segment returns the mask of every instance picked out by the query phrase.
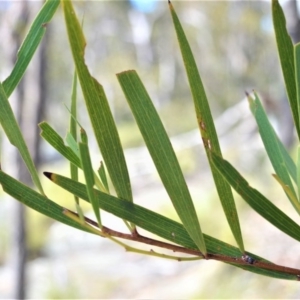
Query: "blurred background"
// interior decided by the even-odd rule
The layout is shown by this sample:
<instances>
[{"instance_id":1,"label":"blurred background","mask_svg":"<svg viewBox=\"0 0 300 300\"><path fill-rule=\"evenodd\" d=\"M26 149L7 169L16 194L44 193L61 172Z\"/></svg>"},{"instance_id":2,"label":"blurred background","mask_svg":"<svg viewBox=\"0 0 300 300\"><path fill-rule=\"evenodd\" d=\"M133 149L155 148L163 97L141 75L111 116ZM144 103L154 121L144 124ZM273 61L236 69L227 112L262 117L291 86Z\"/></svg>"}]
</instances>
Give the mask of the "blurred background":
<instances>
[{"instance_id":1,"label":"blurred background","mask_svg":"<svg viewBox=\"0 0 300 300\"><path fill-rule=\"evenodd\" d=\"M214 261L176 262L130 253L109 241L73 229L55 222L23 206L0 191L0 299L42 298L46 299L89 298L300 298L298 282L269 279ZM174 146L194 200L203 231L207 234L235 245L214 188L197 125L191 96L167 1L74 1L75 8L83 24L87 44L85 58L91 72L105 88L123 145L131 179L135 202L177 220L176 214L155 170L116 78L115 73L135 68L144 83L161 117ZM280 71L271 15L271 3L267 1L172 1L173 5L181 21L195 56L211 107L224 156L258 189L296 221L296 214L271 175L273 171L265 153L245 97L245 91L250 92L254 89L260 94L267 112L281 139L294 155L294 131ZM39 138L38 123L45 119L63 136L67 133L69 114L64 105L69 106L74 68L68 43L62 11L60 7L47 27L46 34L22 81L10 100L35 162L41 171L57 172L69 176L69 166L53 149ZM276 263L292 267L300 267L299 246L295 241L284 235L254 212L235 194L246 249ZM0 81L4 80L10 73L16 59L18 49L43 1L0 1ZM16 151L1 132L1 169L27 184L32 183ZM294 42L299 41L299 20L296 0L282 1L287 18L287 25ZM88 133L96 169L101 158L95 143L81 93L78 87L78 103L79 120ZM73 197L44 179L43 183L48 197L65 207L75 210ZM104 224L116 230L124 229L113 216L103 214ZM94 218L88 206L83 206L87 215Z\"/></svg>"}]
</instances>

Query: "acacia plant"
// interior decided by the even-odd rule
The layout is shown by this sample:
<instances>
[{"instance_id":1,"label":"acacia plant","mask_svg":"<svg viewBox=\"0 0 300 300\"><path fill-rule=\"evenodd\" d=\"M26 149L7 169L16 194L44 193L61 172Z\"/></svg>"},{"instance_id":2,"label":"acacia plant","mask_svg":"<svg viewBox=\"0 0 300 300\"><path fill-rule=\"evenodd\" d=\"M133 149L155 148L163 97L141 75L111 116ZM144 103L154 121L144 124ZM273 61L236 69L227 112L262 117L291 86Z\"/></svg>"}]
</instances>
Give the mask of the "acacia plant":
<instances>
[{"instance_id":1,"label":"acacia plant","mask_svg":"<svg viewBox=\"0 0 300 300\"><path fill-rule=\"evenodd\" d=\"M29 207L51 218L80 230L107 238L131 251L143 254L178 260L217 260L248 271L271 277L300 281L300 270L275 264L246 250L240 228L238 214L232 192L231 187L259 214L284 233L300 242L300 227L289 217L256 189L252 188L231 164L223 159L211 112L202 82L189 43L172 4L168 3L193 98L195 110L201 136L221 204L237 246L231 245L203 233L187 185L168 136L157 112L137 72L132 70L119 73L117 77L141 133L164 186L181 221L180 223L156 212L147 209L134 203L129 176L123 151L116 126L103 87L90 73L84 61L85 40L80 23L73 8L71 1L47 0L36 17L20 49L16 63L10 75L0 85L0 120L3 130L11 142L19 151L32 177L33 182L38 191L26 186L10 176L4 170L0 170L0 182L5 192ZM43 172L52 181L74 195L76 207L76 211L68 210L54 202L46 196L9 102L9 97L18 84L44 35L46 26L61 3L69 41L75 67L73 90L70 114L70 127L65 142L47 122L40 123L41 136L70 162L71 170L70 179L50 172ZM275 177L284 190L288 199L296 210L300 214L300 149L295 163L275 133L265 113L257 93L247 96L268 156L274 168ZM286 29L284 14L277 0L272 0L273 20L280 61L288 97L298 137L300 137L300 45L293 45ZM80 84L95 136L103 161L96 172L92 169L87 136L80 124L80 133L77 139L76 88L77 77ZM101 220L101 210L108 212L124 220L128 229L127 233L119 232L105 226ZM177 252L177 256L151 251L146 251L126 245L126 239ZM90 203L95 214L95 221L85 217L80 207L79 199ZM77 182L79 168L84 172L85 184ZM154 234L158 239L148 237L139 233L139 228ZM108 182L109 177L116 193L110 193Z\"/></svg>"}]
</instances>

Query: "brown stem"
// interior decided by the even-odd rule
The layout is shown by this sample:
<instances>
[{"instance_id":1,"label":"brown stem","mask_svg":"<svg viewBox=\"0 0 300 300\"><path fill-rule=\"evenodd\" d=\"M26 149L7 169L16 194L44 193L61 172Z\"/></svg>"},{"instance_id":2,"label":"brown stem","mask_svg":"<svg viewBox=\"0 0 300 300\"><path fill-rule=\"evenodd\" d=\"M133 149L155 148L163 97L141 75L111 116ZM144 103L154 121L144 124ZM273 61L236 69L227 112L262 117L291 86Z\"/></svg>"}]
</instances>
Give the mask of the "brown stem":
<instances>
[{"instance_id":1,"label":"brown stem","mask_svg":"<svg viewBox=\"0 0 300 300\"><path fill-rule=\"evenodd\" d=\"M251 266L273 271L276 271L296 276L298 281L300 281L300 270L271 263L260 261L254 260L246 255L239 257L233 257L225 255L219 254L207 253L206 258L200 251L186 248L180 246L156 240L140 235L137 231L132 234L128 234L119 232L106 227L102 225L102 231L107 234L111 236L124 239L142 243L170 250L174 252L178 252L193 255L202 257L208 260L215 260L223 262L237 265L242 266ZM94 226L99 228L98 224L94 221L84 216L86 222ZM74 212L70 211L72 213L78 216L78 214Z\"/></svg>"}]
</instances>

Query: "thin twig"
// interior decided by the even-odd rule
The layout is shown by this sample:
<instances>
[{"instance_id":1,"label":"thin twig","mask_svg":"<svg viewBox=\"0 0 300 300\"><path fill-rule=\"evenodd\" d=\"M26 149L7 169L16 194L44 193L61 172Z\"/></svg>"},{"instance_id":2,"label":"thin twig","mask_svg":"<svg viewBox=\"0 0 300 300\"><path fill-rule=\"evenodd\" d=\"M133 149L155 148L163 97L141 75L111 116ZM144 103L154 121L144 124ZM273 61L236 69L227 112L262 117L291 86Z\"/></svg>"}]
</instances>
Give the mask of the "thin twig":
<instances>
[{"instance_id":1,"label":"thin twig","mask_svg":"<svg viewBox=\"0 0 300 300\"><path fill-rule=\"evenodd\" d=\"M239 257L233 257L221 254L208 253L206 258L200 251L183 247L176 245L160 241L143 236L136 232L132 234L128 234L116 231L112 229L102 226L103 233L111 236L142 243L170 250L174 252L178 252L198 256L204 258L208 260L215 260L220 261L225 263L234 264L240 266L249 266L268 270L272 271L276 271L291 275L295 275L300 282L300 270L275 264L262 261L255 260L246 255ZM98 224L94 221L84 216L86 222L98 228L99 228ZM79 215L71 210L70 212L77 216Z\"/></svg>"}]
</instances>

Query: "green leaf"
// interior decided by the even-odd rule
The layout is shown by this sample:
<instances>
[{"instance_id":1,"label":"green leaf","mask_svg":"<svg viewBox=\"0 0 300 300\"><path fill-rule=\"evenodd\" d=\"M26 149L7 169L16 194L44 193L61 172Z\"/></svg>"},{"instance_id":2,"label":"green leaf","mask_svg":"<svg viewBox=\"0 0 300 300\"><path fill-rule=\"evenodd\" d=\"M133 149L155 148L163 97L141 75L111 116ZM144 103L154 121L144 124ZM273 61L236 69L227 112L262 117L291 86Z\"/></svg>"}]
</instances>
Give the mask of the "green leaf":
<instances>
[{"instance_id":1,"label":"green leaf","mask_svg":"<svg viewBox=\"0 0 300 300\"><path fill-rule=\"evenodd\" d=\"M298 199L300 199L300 146L298 146L297 151L297 183L298 195Z\"/></svg>"},{"instance_id":2,"label":"green leaf","mask_svg":"<svg viewBox=\"0 0 300 300\"><path fill-rule=\"evenodd\" d=\"M84 54L86 42L79 22L77 18L74 10L70 1L62 1L67 30L71 48L78 76L90 118L98 145L100 149L108 172L117 194L120 197L127 200L132 201L132 194L129 176L120 140L115 123L112 116L107 99L102 86L91 76L84 60Z\"/></svg>"},{"instance_id":3,"label":"green leaf","mask_svg":"<svg viewBox=\"0 0 300 300\"><path fill-rule=\"evenodd\" d=\"M190 237L183 225L161 215L135 204L115 197L99 191L95 190L95 194L99 202L99 206L104 210L120 218L125 219L150 232L174 243L190 249L198 250L196 245ZM208 253L226 255L234 258L242 256L240 250L237 248L212 237L204 234L205 244L206 244ZM70 192L76 195L82 199L88 201L86 189L84 185L62 176L56 174L44 172L46 173L43 173L55 183ZM298 280L297 276L271 270L256 268L255 265L248 266L234 265L237 267L259 274L277 278L293 280ZM259 261L268 262L268 261L254 254L246 252L247 254Z\"/></svg>"},{"instance_id":4,"label":"green leaf","mask_svg":"<svg viewBox=\"0 0 300 300\"><path fill-rule=\"evenodd\" d=\"M68 132L66 136L65 141L69 148L73 151L76 156L80 157L78 144L77 141L76 141L71 133L72 132Z\"/></svg>"},{"instance_id":5,"label":"green leaf","mask_svg":"<svg viewBox=\"0 0 300 300\"><path fill-rule=\"evenodd\" d=\"M258 191L255 189L249 186L248 182L244 179L232 165L228 162L212 152L212 160L218 170L224 177L228 182L245 201L258 213L276 227L280 230L300 242L300 228L298 224L297 224L273 204Z\"/></svg>"},{"instance_id":6,"label":"green leaf","mask_svg":"<svg viewBox=\"0 0 300 300\"><path fill-rule=\"evenodd\" d=\"M120 83L146 144L161 179L171 199L175 209L183 224L203 254L207 254L204 241L200 226L193 203L181 170L175 154L167 134L151 100L145 88L135 71L128 71L117 75Z\"/></svg>"},{"instance_id":7,"label":"green leaf","mask_svg":"<svg viewBox=\"0 0 300 300\"><path fill-rule=\"evenodd\" d=\"M119 81L143 137L161 179L167 191L175 209L183 224L196 244L205 256L206 250L205 244L198 219L196 213L189 191L170 141L161 121L149 96L139 77L135 71L127 71L117 75Z\"/></svg>"},{"instance_id":8,"label":"green leaf","mask_svg":"<svg viewBox=\"0 0 300 300\"><path fill-rule=\"evenodd\" d=\"M300 45L299 43L294 46L294 55L295 73L296 86L297 96L297 110L299 115L300 107ZM299 120L298 118L297 123L300 124L300 119Z\"/></svg>"},{"instance_id":9,"label":"green leaf","mask_svg":"<svg viewBox=\"0 0 300 300\"><path fill-rule=\"evenodd\" d=\"M0 170L0 182L5 192L13 197L17 200L29 207L53 219L70 226L90 233L96 233L90 230L87 226L82 225L78 222L68 217L63 213L65 209L49 199L16 180ZM209 236L204 236L210 253L222 253L229 256L236 257L240 256L240 251L236 248L230 245ZM188 235L186 231L182 225L162 216L162 218L158 218L159 222L158 225L163 225L162 229L170 227L173 229L173 233L172 238L175 237L177 238L181 236L185 237L185 244L191 245L190 249L198 249ZM244 266L241 268L264 275L283 279L296 280L295 276L290 275L263 269L257 269L252 266ZM112 208L117 207L121 203L127 204L130 202L119 199L117 203L114 202L115 197L109 196L112 201L112 205L108 205ZM150 221L145 219L146 223L144 225L145 228L153 222L151 220L156 220L156 214L150 211L146 210L150 214ZM78 183L82 192L86 197L85 201L88 199L85 186L79 183ZM246 253L255 259L265 261L265 260L250 253ZM135 218L135 208L139 209L139 207L135 205L129 205L134 207L131 216ZM100 205L102 203L97 195ZM142 220L140 219L141 224L143 224ZM105 194L100 192L101 195Z\"/></svg>"},{"instance_id":10,"label":"green leaf","mask_svg":"<svg viewBox=\"0 0 300 300\"><path fill-rule=\"evenodd\" d=\"M293 117L298 137L300 137L299 113L296 100L297 96L295 75L294 60L294 49L292 41L287 31L286 22L283 11L280 5L278 0L272 0L272 5L273 25L274 27L277 45L281 67L285 83L287 93Z\"/></svg>"},{"instance_id":11,"label":"green leaf","mask_svg":"<svg viewBox=\"0 0 300 300\"><path fill-rule=\"evenodd\" d=\"M15 65L11 73L7 79L3 83L3 87L8 98L9 97L23 76L27 67L31 60L46 31L47 23L49 23L53 16L60 3L60 0L47 0L37 16L34 21L25 39L18 52L17 60Z\"/></svg>"},{"instance_id":12,"label":"green leaf","mask_svg":"<svg viewBox=\"0 0 300 300\"><path fill-rule=\"evenodd\" d=\"M77 75L75 71L74 73L72 87L71 103L70 120L70 128L68 133L67 134L66 141L73 152L79 156L79 151L77 142L77 125L76 121L77 115ZM70 162L70 174L72 179L76 181L78 181L78 167ZM82 222L83 224L84 222L84 216L81 208L79 202L79 198L75 195L74 198L76 205L76 211L77 211Z\"/></svg>"},{"instance_id":13,"label":"green leaf","mask_svg":"<svg viewBox=\"0 0 300 300\"><path fill-rule=\"evenodd\" d=\"M284 184L284 182L275 174L273 174L273 177L277 180L284 190L289 197L293 204L298 214L300 215L300 204L297 197L296 196L291 190L289 186Z\"/></svg>"},{"instance_id":14,"label":"green leaf","mask_svg":"<svg viewBox=\"0 0 300 300\"><path fill-rule=\"evenodd\" d=\"M72 149L69 147L65 145L63 140L59 135L48 123L44 122L43 122L39 124L39 125L42 130L41 135L48 143L68 160L75 166L82 169L82 168L79 156L79 149L77 144L73 137L69 133L67 136L69 145L70 144L72 148ZM94 175L95 181L96 184L99 189L103 191L106 191L106 189L95 173Z\"/></svg>"},{"instance_id":15,"label":"green leaf","mask_svg":"<svg viewBox=\"0 0 300 300\"><path fill-rule=\"evenodd\" d=\"M100 208L116 216L129 221L146 230L175 243L191 249L198 249L194 242L189 236L187 232L182 225L165 217L155 213L131 202L117 198L111 195L95 190L94 192L99 202ZM43 173L55 183L70 192L84 200L89 201L85 185L81 184L63 176L51 173Z\"/></svg>"},{"instance_id":16,"label":"green leaf","mask_svg":"<svg viewBox=\"0 0 300 300\"><path fill-rule=\"evenodd\" d=\"M98 173L100 178L103 184L106 189L108 194L109 194L109 187L106 174L105 169L105 167L102 161L100 163L100 168L99 166Z\"/></svg>"},{"instance_id":17,"label":"green leaf","mask_svg":"<svg viewBox=\"0 0 300 300\"><path fill-rule=\"evenodd\" d=\"M100 217L99 204L94 194L93 189L95 183L94 178L94 174L90 157L88 145L87 138L85 131L81 129L82 140L83 141L79 143L79 148L82 165L86 183L86 187L89 201L91 203L96 217L100 228L102 227L101 219Z\"/></svg>"},{"instance_id":18,"label":"green leaf","mask_svg":"<svg viewBox=\"0 0 300 300\"><path fill-rule=\"evenodd\" d=\"M289 154L287 150L278 137L277 142L281 152L281 154L284 160L285 165L291 177L296 184L297 184L297 169L295 163Z\"/></svg>"},{"instance_id":19,"label":"green leaf","mask_svg":"<svg viewBox=\"0 0 300 300\"><path fill-rule=\"evenodd\" d=\"M74 152L71 148L65 145L63 140L59 135L48 123L44 122L43 122L39 124L39 126L42 130L41 135L48 143L62 155L74 165L78 167L79 168L81 168L81 163L79 157Z\"/></svg>"},{"instance_id":20,"label":"green leaf","mask_svg":"<svg viewBox=\"0 0 300 300\"><path fill-rule=\"evenodd\" d=\"M179 44L187 74L194 102L198 123L202 138L208 158L209 159L209 152L212 148L218 155L222 156L216 131L206 95L194 57L182 27L173 6L170 4L170 9ZM244 246L237 212L234 200L230 186L227 183L219 174L215 169L213 164L209 161L212 173L217 190L223 209L232 232L241 251L244 252Z\"/></svg>"},{"instance_id":21,"label":"green leaf","mask_svg":"<svg viewBox=\"0 0 300 300\"><path fill-rule=\"evenodd\" d=\"M251 111L254 116L257 123L262 140L269 158L274 169L277 175L281 180L284 184L288 186L294 197L290 198L289 193L286 193L291 202L297 211L297 208L292 198L298 198L297 197L285 163L279 143L279 140L267 117L260 101L256 93L255 94L255 100L248 94L248 99L250 106Z\"/></svg>"},{"instance_id":22,"label":"green leaf","mask_svg":"<svg viewBox=\"0 0 300 300\"><path fill-rule=\"evenodd\" d=\"M70 127L69 131L75 142L76 144L77 138L77 124L76 120L77 116L77 76L76 72L74 72L72 88L71 102L70 119Z\"/></svg>"},{"instance_id":23,"label":"green leaf","mask_svg":"<svg viewBox=\"0 0 300 300\"><path fill-rule=\"evenodd\" d=\"M11 177L2 171L0 169L0 182L2 186L4 191L11 196L25 205L53 219L70 226L84 231L88 231L85 226L81 225L74 221L69 218L63 214L64 208L54 202L48 198L38 193L32 189Z\"/></svg>"},{"instance_id":24,"label":"green leaf","mask_svg":"<svg viewBox=\"0 0 300 300\"><path fill-rule=\"evenodd\" d=\"M21 156L26 165L29 172L32 178L33 182L41 193L44 194L42 186L39 179L37 171L32 160L28 149L20 129L18 125L13 112L6 95L2 84L0 82L0 123L11 144L15 146L18 149Z\"/></svg>"}]
</instances>

